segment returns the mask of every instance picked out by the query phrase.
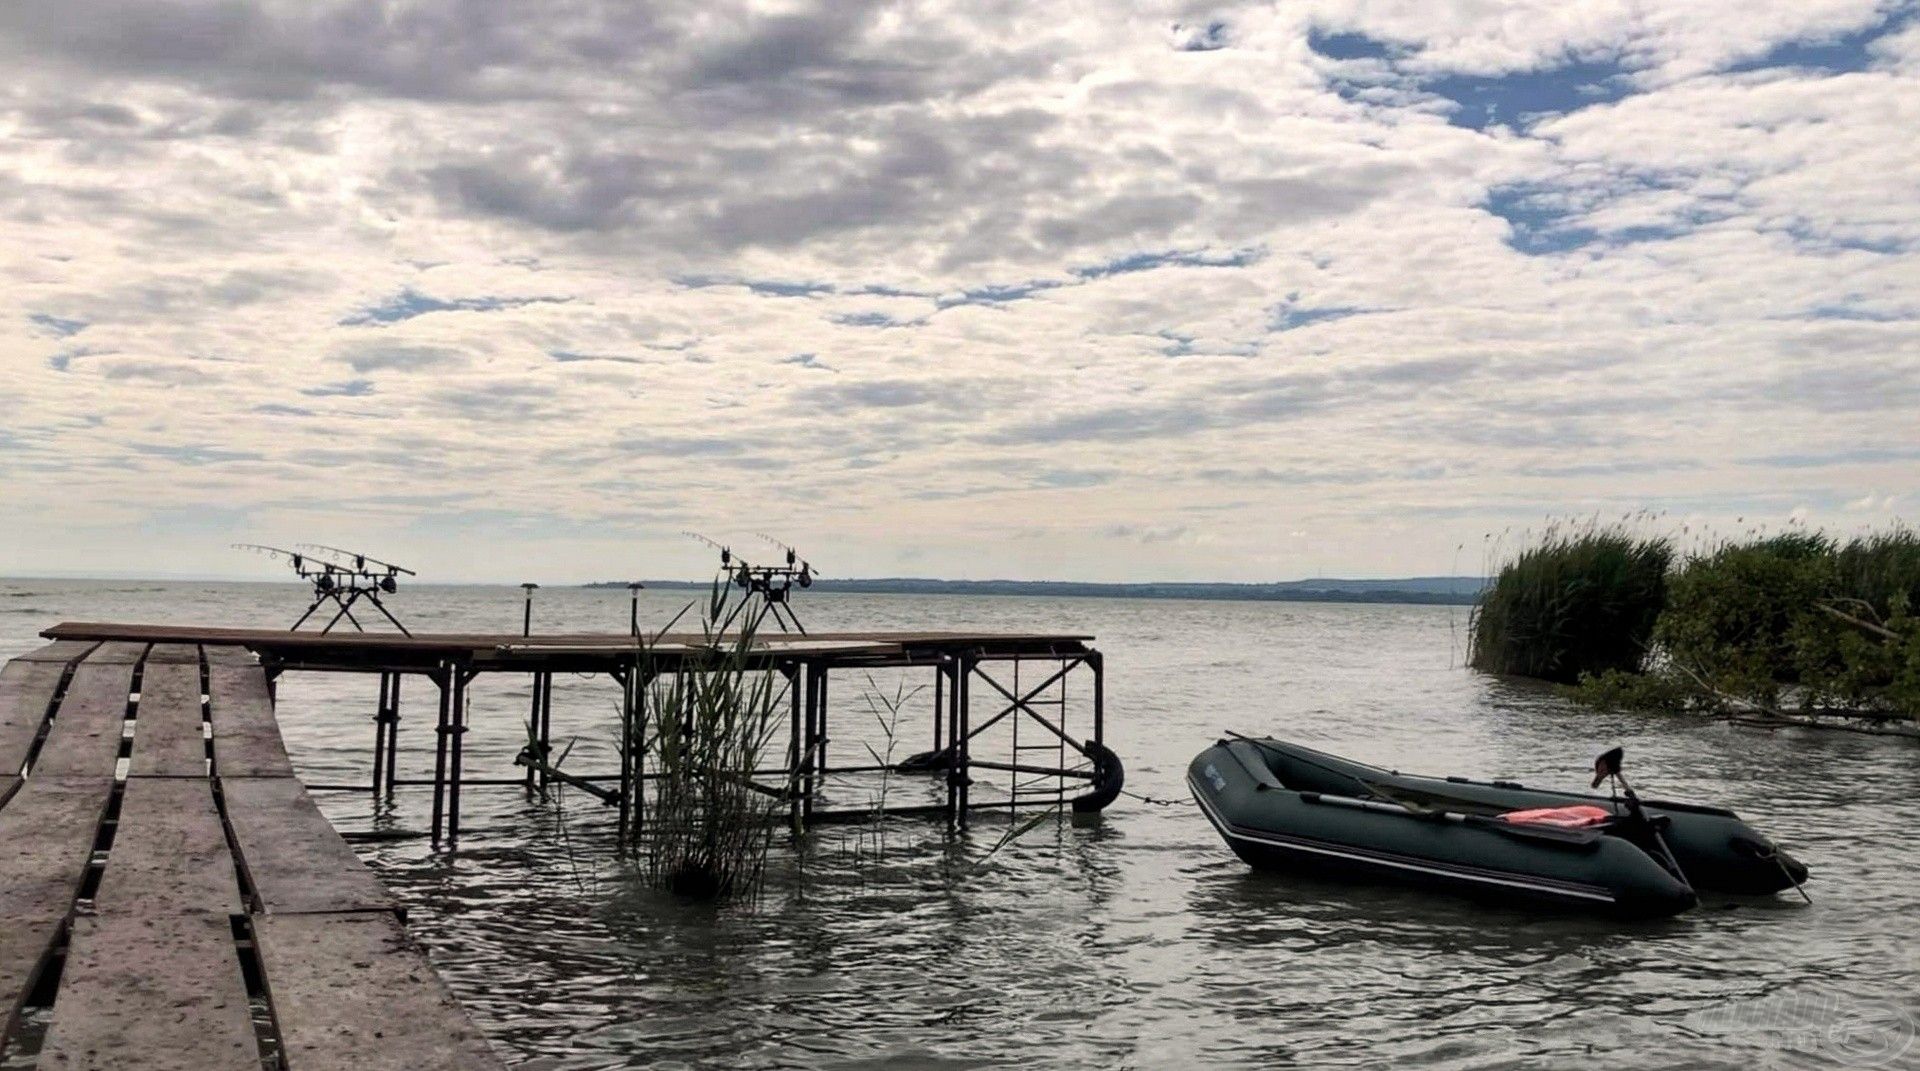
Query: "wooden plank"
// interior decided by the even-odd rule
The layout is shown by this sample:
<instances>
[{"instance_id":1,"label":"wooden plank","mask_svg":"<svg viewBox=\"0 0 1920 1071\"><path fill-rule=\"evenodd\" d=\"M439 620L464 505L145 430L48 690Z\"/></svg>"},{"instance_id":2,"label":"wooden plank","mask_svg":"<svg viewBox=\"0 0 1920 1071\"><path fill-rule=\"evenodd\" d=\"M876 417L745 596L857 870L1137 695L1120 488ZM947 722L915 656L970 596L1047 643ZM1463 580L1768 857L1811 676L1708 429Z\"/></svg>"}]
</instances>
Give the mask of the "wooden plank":
<instances>
[{"instance_id":1,"label":"wooden plank","mask_svg":"<svg viewBox=\"0 0 1920 1071\"><path fill-rule=\"evenodd\" d=\"M418 946L390 912L260 916L253 920L269 997L290 1068L351 1068L355 1071L466 1071L504 1066L441 981Z\"/></svg>"},{"instance_id":2,"label":"wooden plank","mask_svg":"<svg viewBox=\"0 0 1920 1071\"><path fill-rule=\"evenodd\" d=\"M223 917L244 912L235 869L212 793L212 781L202 778L130 778L126 785L115 835L94 904L99 914L214 914Z\"/></svg>"},{"instance_id":3,"label":"wooden plank","mask_svg":"<svg viewBox=\"0 0 1920 1071\"><path fill-rule=\"evenodd\" d=\"M142 674L129 776L167 776L206 777L207 768L200 672L196 654L194 663L156 662L150 656Z\"/></svg>"},{"instance_id":4,"label":"wooden plank","mask_svg":"<svg viewBox=\"0 0 1920 1071\"><path fill-rule=\"evenodd\" d=\"M225 916L148 916L76 917L51 1022L36 1066L42 1069L142 1069L146 1071L260 1071L261 1061L245 984L229 921Z\"/></svg>"},{"instance_id":5,"label":"wooden plank","mask_svg":"<svg viewBox=\"0 0 1920 1071\"><path fill-rule=\"evenodd\" d=\"M53 698L65 671L65 664L14 660L0 668L0 774L13 775L20 771L46 719Z\"/></svg>"},{"instance_id":6,"label":"wooden plank","mask_svg":"<svg viewBox=\"0 0 1920 1071\"><path fill-rule=\"evenodd\" d=\"M221 778L227 818L245 870L261 909L268 913L333 912L396 908L398 902L359 859L314 804L297 778Z\"/></svg>"},{"instance_id":7,"label":"wooden plank","mask_svg":"<svg viewBox=\"0 0 1920 1071\"><path fill-rule=\"evenodd\" d=\"M209 666L209 713L212 725L215 773L224 777L290 777L294 772L277 725L264 671L258 667L242 668L216 664Z\"/></svg>"},{"instance_id":8,"label":"wooden plank","mask_svg":"<svg viewBox=\"0 0 1920 1071\"><path fill-rule=\"evenodd\" d=\"M157 663L198 665L200 660L198 644L189 643L157 643L146 653L146 661L150 664Z\"/></svg>"},{"instance_id":9,"label":"wooden plank","mask_svg":"<svg viewBox=\"0 0 1920 1071\"><path fill-rule=\"evenodd\" d=\"M77 668L59 707L31 772L36 775L111 777L115 772L131 687L133 666L128 663L97 663L92 656Z\"/></svg>"},{"instance_id":10,"label":"wooden plank","mask_svg":"<svg viewBox=\"0 0 1920 1071\"><path fill-rule=\"evenodd\" d=\"M47 645L17 657L17 661L55 663L63 665L76 661L97 646L97 641L83 640L57 640Z\"/></svg>"},{"instance_id":11,"label":"wooden plank","mask_svg":"<svg viewBox=\"0 0 1920 1071\"><path fill-rule=\"evenodd\" d=\"M85 664L131 664L139 662L145 655L148 645L145 641L112 641L102 643L85 658Z\"/></svg>"},{"instance_id":12,"label":"wooden plank","mask_svg":"<svg viewBox=\"0 0 1920 1071\"><path fill-rule=\"evenodd\" d=\"M258 658L244 646L207 644L201 647L204 660L209 666L218 665L253 666L258 664Z\"/></svg>"},{"instance_id":13,"label":"wooden plank","mask_svg":"<svg viewBox=\"0 0 1920 1071\"><path fill-rule=\"evenodd\" d=\"M109 779L62 779L35 777L26 782L0 812L0 922L0 1029L8 1028L39 974L43 962L83 880L113 784Z\"/></svg>"}]
</instances>

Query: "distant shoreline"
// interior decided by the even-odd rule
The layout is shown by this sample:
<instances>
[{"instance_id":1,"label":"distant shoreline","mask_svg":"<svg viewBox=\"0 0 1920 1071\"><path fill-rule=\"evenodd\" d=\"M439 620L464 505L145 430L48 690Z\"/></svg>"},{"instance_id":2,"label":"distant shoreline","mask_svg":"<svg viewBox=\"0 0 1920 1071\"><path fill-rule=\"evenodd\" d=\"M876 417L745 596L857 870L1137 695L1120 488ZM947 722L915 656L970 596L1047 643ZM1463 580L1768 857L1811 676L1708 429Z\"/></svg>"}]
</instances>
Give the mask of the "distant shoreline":
<instances>
[{"instance_id":1,"label":"distant shoreline","mask_svg":"<svg viewBox=\"0 0 1920 1071\"><path fill-rule=\"evenodd\" d=\"M1383 580L1314 579L1263 584L1207 582L1122 583L992 580L975 581L922 578L894 578L815 580L810 590L829 593L1070 597L1362 603L1377 604L1473 605L1486 580L1479 577L1419 577ZM646 580L649 589L702 589L709 581ZM587 588L626 588L629 581L599 581L580 585Z\"/></svg>"}]
</instances>

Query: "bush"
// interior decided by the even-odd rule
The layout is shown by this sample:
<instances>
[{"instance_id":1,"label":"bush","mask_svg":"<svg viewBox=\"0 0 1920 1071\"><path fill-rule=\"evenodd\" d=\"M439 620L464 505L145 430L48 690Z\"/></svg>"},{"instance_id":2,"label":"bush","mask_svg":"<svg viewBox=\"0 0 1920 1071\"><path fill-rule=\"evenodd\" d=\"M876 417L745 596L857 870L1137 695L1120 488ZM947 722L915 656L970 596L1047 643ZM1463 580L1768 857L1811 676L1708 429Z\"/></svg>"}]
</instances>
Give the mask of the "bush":
<instances>
[{"instance_id":1,"label":"bush","mask_svg":"<svg viewBox=\"0 0 1920 1071\"><path fill-rule=\"evenodd\" d=\"M1584 673L1573 695L1588 705L1611 709L1742 709L1778 712L1783 706L1810 713L1920 717L1920 622L1910 612L1920 594L1920 537L1902 527L1888 533L1853 539L1843 547L1820 533L1796 532L1740 544L1726 544L1685 564L1667 583L1666 604L1653 631L1654 654L1649 672Z\"/></svg>"},{"instance_id":2,"label":"bush","mask_svg":"<svg viewBox=\"0 0 1920 1071\"><path fill-rule=\"evenodd\" d=\"M1482 595L1472 617L1470 665L1481 671L1572 683L1584 675L1641 669L1664 599L1672 548L1665 539L1641 539L1619 528L1590 528L1564 533L1551 529L1542 541L1503 566L1493 584Z\"/></svg>"},{"instance_id":3,"label":"bush","mask_svg":"<svg viewBox=\"0 0 1920 1071\"><path fill-rule=\"evenodd\" d=\"M1818 645L1817 633L1833 631L1833 622L1815 608L1818 601L1831 595L1834 584L1833 544L1825 536L1798 532L1740 545L1728 545L1686 564L1670 582L1666 610L1660 617L1654 638L1668 656L1707 688L1767 706L1776 702L1780 687L1801 680L1803 653Z\"/></svg>"}]
</instances>

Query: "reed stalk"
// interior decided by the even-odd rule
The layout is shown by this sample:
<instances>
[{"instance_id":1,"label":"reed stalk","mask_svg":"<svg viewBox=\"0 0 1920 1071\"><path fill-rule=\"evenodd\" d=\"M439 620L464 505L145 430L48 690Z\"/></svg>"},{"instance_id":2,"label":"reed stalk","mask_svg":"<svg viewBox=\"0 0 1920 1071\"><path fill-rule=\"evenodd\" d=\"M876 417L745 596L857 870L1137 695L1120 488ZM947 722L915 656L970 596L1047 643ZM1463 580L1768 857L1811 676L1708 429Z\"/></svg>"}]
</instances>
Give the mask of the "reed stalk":
<instances>
[{"instance_id":1,"label":"reed stalk","mask_svg":"<svg viewBox=\"0 0 1920 1071\"><path fill-rule=\"evenodd\" d=\"M721 900L754 894L762 881L782 799L793 791L792 774L784 790L759 784L752 776L772 750L773 738L782 725L788 682L768 667L756 646L756 636L768 609L716 580L700 618L701 639L669 660L657 646L642 639L638 668L646 684L646 713L654 734L648 746L656 762L645 836L645 873L651 885L691 899ZM644 724L630 738L644 740Z\"/></svg>"}]
</instances>

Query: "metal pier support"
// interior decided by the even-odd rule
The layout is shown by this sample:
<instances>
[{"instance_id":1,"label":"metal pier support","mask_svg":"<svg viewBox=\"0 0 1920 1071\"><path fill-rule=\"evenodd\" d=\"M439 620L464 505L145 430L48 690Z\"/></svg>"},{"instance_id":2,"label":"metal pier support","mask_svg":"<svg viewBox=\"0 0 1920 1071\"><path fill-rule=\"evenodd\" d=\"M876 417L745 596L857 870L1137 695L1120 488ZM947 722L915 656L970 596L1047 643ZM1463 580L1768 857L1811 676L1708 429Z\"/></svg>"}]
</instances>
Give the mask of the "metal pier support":
<instances>
[{"instance_id":1,"label":"metal pier support","mask_svg":"<svg viewBox=\"0 0 1920 1071\"><path fill-rule=\"evenodd\" d=\"M442 662L431 675L439 694L437 725L435 731L435 760L433 782L432 841L436 846L441 842L445 802L452 694L449 668Z\"/></svg>"},{"instance_id":2,"label":"metal pier support","mask_svg":"<svg viewBox=\"0 0 1920 1071\"><path fill-rule=\"evenodd\" d=\"M460 808L463 764L463 742L467 727L466 721L467 689L473 675L466 667L456 667L452 675L453 691L451 725L450 772L448 791L447 836L450 845L457 843L459 832Z\"/></svg>"},{"instance_id":3,"label":"metal pier support","mask_svg":"<svg viewBox=\"0 0 1920 1071\"><path fill-rule=\"evenodd\" d=\"M390 795L394 786L394 768L397 751L397 731L400 718L399 711L401 673L383 670L380 675L380 694L376 713L374 717L376 728L373 758L372 789L375 796Z\"/></svg>"},{"instance_id":4,"label":"metal pier support","mask_svg":"<svg viewBox=\"0 0 1920 1071\"><path fill-rule=\"evenodd\" d=\"M786 787L790 808L790 823L797 833L803 826L801 798L798 790L803 730L804 704L802 692L805 685L803 668L798 663L780 666L780 671L788 682L790 717L791 721L786 773L788 782Z\"/></svg>"},{"instance_id":5,"label":"metal pier support","mask_svg":"<svg viewBox=\"0 0 1920 1071\"><path fill-rule=\"evenodd\" d=\"M552 675L551 671L537 671L532 675L529 724L536 761L528 763L524 781L526 789L530 792L537 788L544 790L548 784L547 764L551 758L551 721Z\"/></svg>"},{"instance_id":6,"label":"metal pier support","mask_svg":"<svg viewBox=\"0 0 1920 1071\"><path fill-rule=\"evenodd\" d=\"M458 842L463 759L463 737L466 731L466 689L474 673L464 665L445 661L433 674L441 696L436 738L432 839L434 844Z\"/></svg>"}]
</instances>

